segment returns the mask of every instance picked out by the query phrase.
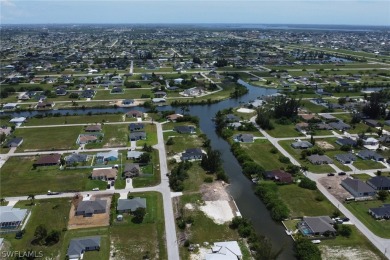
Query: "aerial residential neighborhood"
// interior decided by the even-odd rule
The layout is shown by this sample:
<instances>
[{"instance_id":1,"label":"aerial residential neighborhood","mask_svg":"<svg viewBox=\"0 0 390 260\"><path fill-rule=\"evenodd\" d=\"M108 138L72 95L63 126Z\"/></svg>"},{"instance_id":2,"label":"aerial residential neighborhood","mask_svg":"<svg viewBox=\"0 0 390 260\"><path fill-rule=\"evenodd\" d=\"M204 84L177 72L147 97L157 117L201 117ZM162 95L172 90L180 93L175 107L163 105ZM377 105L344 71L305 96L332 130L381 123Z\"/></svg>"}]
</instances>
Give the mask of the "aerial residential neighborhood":
<instances>
[{"instance_id":1,"label":"aerial residential neighborhood","mask_svg":"<svg viewBox=\"0 0 390 260\"><path fill-rule=\"evenodd\" d=\"M161 259L178 260L249 259L348 260L390 259L390 24L357 25L353 22L329 25L320 21L316 26L304 21L303 8L290 9L303 17L292 19L290 25L250 23L208 23L207 13L227 10L228 3L218 2L218 8L203 1L204 19L201 24L184 22L199 9L193 1L177 2L167 14L163 23L123 22L138 18L137 8L147 4L139 1L120 1L124 8L116 9L119 3L92 2L88 10L85 2L60 3L74 10L74 22L51 2L35 1L36 6L21 6L18 1L2 1L0 65L0 259ZM145 16L138 21L156 20L162 10L148 12L167 2L163 0L148 4L148 9L138 9ZM263 1L252 1L236 9L240 21L250 6L267 7ZM114 13L120 18L130 5L132 11L120 22L103 21ZM59 15L57 22L37 7L47 7L47 13ZM350 11L333 0L331 8ZM184 15L182 23L165 23ZM21 22L10 20L19 11ZM280 16L291 3L287 1L280 10ZM334 19L340 23L346 18L340 15ZM92 16L101 16L102 20L97 23ZM184 12L181 5L193 8ZM179 12L170 16L175 7Z\"/></svg>"}]
</instances>

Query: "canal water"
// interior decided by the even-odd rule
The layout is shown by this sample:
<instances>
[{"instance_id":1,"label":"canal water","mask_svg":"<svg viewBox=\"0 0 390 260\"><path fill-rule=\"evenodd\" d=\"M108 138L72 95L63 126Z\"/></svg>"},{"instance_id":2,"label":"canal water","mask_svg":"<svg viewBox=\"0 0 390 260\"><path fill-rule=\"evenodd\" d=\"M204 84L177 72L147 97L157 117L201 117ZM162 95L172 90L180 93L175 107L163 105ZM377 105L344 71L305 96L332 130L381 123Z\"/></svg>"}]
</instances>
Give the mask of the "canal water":
<instances>
[{"instance_id":1,"label":"canal water","mask_svg":"<svg viewBox=\"0 0 390 260\"><path fill-rule=\"evenodd\" d=\"M230 180L229 192L234 199L243 217L249 219L252 223L258 235L262 235L269 238L275 250L283 249L278 259L295 259L293 255L293 240L286 234L282 225L272 220L269 212L263 203L254 193L254 184L243 175L242 169L238 162L230 150L229 144L223 139L218 136L215 131L215 127L212 119L218 111L226 108L235 107L252 100L276 93L275 89L256 87L250 85L242 81L238 82L248 88L249 92L240 98L234 99L228 99L215 104L207 105L193 105L189 106L189 112L191 115L198 116L200 120L200 128L207 136L211 141L212 148L218 150L222 153L223 167ZM111 108L76 110L63 110L51 111L54 113L68 114L73 115L74 113L84 115L90 112L95 113L106 113L126 112L133 109L144 111L144 107L133 107L131 108ZM40 111L13 113L14 116L33 116L37 114L43 114L46 112ZM177 114L181 112L179 107L164 106L157 109L162 110L176 110Z\"/></svg>"}]
</instances>

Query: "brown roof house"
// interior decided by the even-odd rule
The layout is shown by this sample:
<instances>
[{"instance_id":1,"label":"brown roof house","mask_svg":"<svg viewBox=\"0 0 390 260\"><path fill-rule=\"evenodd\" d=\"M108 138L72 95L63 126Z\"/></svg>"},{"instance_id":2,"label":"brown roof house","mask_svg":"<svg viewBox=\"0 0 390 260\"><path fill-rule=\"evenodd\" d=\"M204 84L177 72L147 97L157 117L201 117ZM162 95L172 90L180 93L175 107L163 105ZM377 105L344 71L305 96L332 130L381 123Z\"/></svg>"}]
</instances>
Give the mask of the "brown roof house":
<instances>
[{"instance_id":1,"label":"brown roof house","mask_svg":"<svg viewBox=\"0 0 390 260\"><path fill-rule=\"evenodd\" d=\"M50 154L48 155L41 155L33 165L36 166L48 166L57 165L60 163L61 155L59 154Z\"/></svg>"},{"instance_id":2,"label":"brown roof house","mask_svg":"<svg viewBox=\"0 0 390 260\"><path fill-rule=\"evenodd\" d=\"M143 112L136 110L132 110L128 112L127 111L126 116L129 117L138 118L142 118L143 114Z\"/></svg>"},{"instance_id":3,"label":"brown roof house","mask_svg":"<svg viewBox=\"0 0 390 260\"><path fill-rule=\"evenodd\" d=\"M123 175L124 173L125 178L130 178L134 177L139 176L140 172L141 174L141 168L140 170L139 164L135 164L131 163L132 164L127 164L125 165Z\"/></svg>"},{"instance_id":4,"label":"brown roof house","mask_svg":"<svg viewBox=\"0 0 390 260\"><path fill-rule=\"evenodd\" d=\"M267 171L263 173L264 178L274 180L275 182L286 183L292 183L293 181L292 175L282 170L273 170L271 171Z\"/></svg>"},{"instance_id":5,"label":"brown roof house","mask_svg":"<svg viewBox=\"0 0 390 260\"><path fill-rule=\"evenodd\" d=\"M104 181L111 180L115 180L117 176L117 169L113 168L102 168L98 169L93 169L92 175L92 179L97 180L106 180Z\"/></svg>"},{"instance_id":6,"label":"brown roof house","mask_svg":"<svg viewBox=\"0 0 390 260\"><path fill-rule=\"evenodd\" d=\"M85 131L86 132L100 132L102 130L102 126L100 124L96 124L94 125L90 125L86 126Z\"/></svg>"},{"instance_id":7,"label":"brown roof house","mask_svg":"<svg viewBox=\"0 0 390 260\"><path fill-rule=\"evenodd\" d=\"M179 114L172 114L170 115L169 115L165 118L168 120L174 122L176 122L177 119L181 117L183 117L183 115Z\"/></svg>"}]
</instances>

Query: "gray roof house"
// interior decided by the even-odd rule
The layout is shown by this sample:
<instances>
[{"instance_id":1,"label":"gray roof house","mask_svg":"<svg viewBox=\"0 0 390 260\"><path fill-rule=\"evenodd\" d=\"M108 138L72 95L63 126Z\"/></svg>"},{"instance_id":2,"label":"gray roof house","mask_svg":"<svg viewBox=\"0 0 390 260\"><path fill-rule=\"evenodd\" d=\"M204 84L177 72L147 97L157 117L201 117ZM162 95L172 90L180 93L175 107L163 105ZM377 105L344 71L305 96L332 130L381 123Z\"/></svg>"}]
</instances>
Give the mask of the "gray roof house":
<instances>
[{"instance_id":1,"label":"gray roof house","mask_svg":"<svg viewBox=\"0 0 390 260\"><path fill-rule=\"evenodd\" d=\"M117 208L118 213L123 213L125 212L130 213L134 211L138 208L146 208L146 199L144 198L136 197L132 199L118 199L118 203Z\"/></svg>"},{"instance_id":2,"label":"gray roof house","mask_svg":"<svg viewBox=\"0 0 390 260\"><path fill-rule=\"evenodd\" d=\"M85 252L88 251L100 250L100 240L101 240L100 236L97 236L93 237L85 237L74 239L71 240L67 251L67 255L70 260L82 259Z\"/></svg>"},{"instance_id":3,"label":"gray roof house","mask_svg":"<svg viewBox=\"0 0 390 260\"><path fill-rule=\"evenodd\" d=\"M75 216L82 215L85 217L92 217L94 213L95 214L99 214L104 213L106 212L106 208L107 200L102 200L98 199L93 201L92 200L82 201L78 204Z\"/></svg>"},{"instance_id":4,"label":"gray roof house","mask_svg":"<svg viewBox=\"0 0 390 260\"><path fill-rule=\"evenodd\" d=\"M228 122L238 122L240 120L239 117L233 114L228 114L225 116L225 120Z\"/></svg>"},{"instance_id":5,"label":"gray roof house","mask_svg":"<svg viewBox=\"0 0 390 260\"><path fill-rule=\"evenodd\" d=\"M146 133L144 132L131 132L129 136L130 141L132 141L145 140L146 138Z\"/></svg>"},{"instance_id":6,"label":"gray roof house","mask_svg":"<svg viewBox=\"0 0 390 260\"><path fill-rule=\"evenodd\" d=\"M355 146L357 145L357 141L354 140L350 138L339 138L341 139L337 139L336 142L338 144L342 146L346 145L351 146Z\"/></svg>"},{"instance_id":7,"label":"gray roof house","mask_svg":"<svg viewBox=\"0 0 390 260\"><path fill-rule=\"evenodd\" d=\"M333 162L333 160L327 156L326 155L322 155L314 154L307 157L306 157L311 163L316 165L325 164L332 164Z\"/></svg>"},{"instance_id":8,"label":"gray roof house","mask_svg":"<svg viewBox=\"0 0 390 260\"><path fill-rule=\"evenodd\" d=\"M369 150L362 150L358 152L357 156L365 160L371 160L380 161L384 161L385 159L384 157L377 153L373 151Z\"/></svg>"},{"instance_id":9,"label":"gray roof house","mask_svg":"<svg viewBox=\"0 0 390 260\"><path fill-rule=\"evenodd\" d=\"M253 134L237 134L233 136L233 140L236 142L251 143L254 141L254 137Z\"/></svg>"},{"instance_id":10,"label":"gray roof house","mask_svg":"<svg viewBox=\"0 0 390 260\"><path fill-rule=\"evenodd\" d=\"M128 151L127 154L127 159L134 159L136 160L140 158L140 156L145 152L137 151Z\"/></svg>"},{"instance_id":11,"label":"gray roof house","mask_svg":"<svg viewBox=\"0 0 390 260\"><path fill-rule=\"evenodd\" d=\"M19 226L23 221L27 215L29 210L25 209L14 208L11 206L0 206L0 228L3 229L15 229L19 227Z\"/></svg>"},{"instance_id":12,"label":"gray roof house","mask_svg":"<svg viewBox=\"0 0 390 260\"><path fill-rule=\"evenodd\" d=\"M87 161L88 155L84 154L80 154L74 153L64 158L67 165L72 165L74 163L78 163Z\"/></svg>"},{"instance_id":13,"label":"gray roof house","mask_svg":"<svg viewBox=\"0 0 390 260\"><path fill-rule=\"evenodd\" d=\"M139 164L130 163L132 164L127 163L129 164L125 164L124 170L123 173L126 178L131 178L139 175L141 171Z\"/></svg>"},{"instance_id":14,"label":"gray roof house","mask_svg":"<svg viewBox=\"0 0 390 260\"><path fill-rule=\"evenodd\" d=\"M351 126L347 124L342 121L337 121L339 122L333 122L329 123L329 127L330 126L334 129L342 131L351 129Z\"/></svg>"},{"instance_id":15,"label":"gray roof house","mask_svg":"<svg viewBox=\"0 0 390 260\"><path fill-rule=\"evenodd\" d=\"M298 224L298 228L304 236L313 236L322 235L326 232L334 233L335 235L336 231L333 226L334 222L329 216L319 216L317 217L303 217L303 221Z\"/></svg>"},{"instance_id":16,"label":"gray roof house","mask_svg":"<svg viewBox=\"0 0 390 260\"><path fill-rule=\"evenodd\" d=\"M142 123L131 123L130 122L129 127L130 132L137 131L144 129L144 124Z\"/></svg>"},{"instance_id":17,"label":"gray roof house","mask_svg":"<svg viewBox=\"0 0 390 260\"><path fill-rule=\"evenodd\" d=\"M347 178L343 180L342 179L341 186L342 186L355 197L366 197L375 196L376 192L373 188L364 182L358 179Z\"/></svg>"},{"instance_id":18,"label":"gray roof house","mask_svg":"<svg viewBox=\"0 0 390 260\"><path fill-rule=\"evenodd\" d=\"M342 163L345 164L349 164L357 160L356 156L351 153L346 153L344 154L339 154L335 155L336 160L337 160Z\"/></svg>"},{"instance_id":19,"label":"gray roof house","mask_svg":"<svg viewBox=\"0 0 390 260\"><path fill-rule=\"evenodd\" d=\"M13 138L7 142L6 146L10 148L11 147L16 147L20 146L23 142L23 138L21 137L16 137L14 138Z\"/></svg>"},{"instance_id":20,"label":"gray roof house","mask_svg":"<svg viewBox=\"0 0 390 260\"><path fill-rule=\"evenodd\" d=\"M390 179L389 177L381 176L375 176L367 181L368 186L369 185L376 190L390 190Z\"/></svg>"},{"instance_id":21,"label":"gray roof house","mask_svg":"<svg viewBox=\"0 0 390 260\"><path fill-rule=\"evenodd\" d=\"M390 204L385 204L381 207L375 208L370 208L368 212L376 219L390 219Z\"/></svg>"},{"instance_id":22,"label":"gray roof house","mask_svg":"<svg viewBox=\"0 0 390 260\"><path fill-rule=\"evenodd\" d=\"M195 133L195 127L193 126L187 126L183 125L185 126L176 126L174 127L174 131L179 132L177 133L187 134L191 134Z\"/></svg>"},{"instance_id":23,"label":"gray roof house","mask_svg":"<svg viewBox=\"0 0 390 260\"><path fill-rule=\"evenodd\" d=\"M181 160L197 160L202 159L203 154L201 149L199 148L190 148L186 150L184 151L186 152L182 153Z\"/></svg>"},{"instance_id":24,"label":"gray roof house","mask_svg":"<svg viewBox=\"0 0 390 260\"><path fill-rule=\"evenodd\" d=\"M305 149L313 147L313 146L310 142L306 141L297 141L291 144L291 146L295 149Z\"/></svg>"}]
</instances>

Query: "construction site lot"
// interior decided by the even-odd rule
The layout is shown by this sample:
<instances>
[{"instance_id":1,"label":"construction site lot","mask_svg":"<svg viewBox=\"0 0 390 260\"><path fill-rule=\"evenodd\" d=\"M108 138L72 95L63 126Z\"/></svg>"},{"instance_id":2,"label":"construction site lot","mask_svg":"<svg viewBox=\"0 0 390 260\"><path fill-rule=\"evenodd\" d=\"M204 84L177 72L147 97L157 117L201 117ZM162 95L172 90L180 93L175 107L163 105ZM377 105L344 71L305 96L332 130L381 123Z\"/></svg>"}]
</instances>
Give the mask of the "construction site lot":
<instances>
[{"instance_id":1,"label":"construction site lot","mask_svg":"<svg viewBox=\"0 0 390 260\"><path fill-rule=\"evenodd\" d=\"M91 196L90 200L96 200L98 199L103 200L107 200L105 213L94 214L90 217L85 217L82 215L77 216L75 215L78 204L82 201L83 197L80 195L76 199L76 195L72 200L72 203L69 215L68 229L72 229L89 228L107 226L109 225L111 199L111 195L95 195Z\"/></svg>"},{"instance_id":2,"label":"construction site lot","mask_svg":"<svg viewBox=\"0 0 390 260\"><path fill-rule=\"evenodd\" d=\"M347 178L347 176L327 176L319 179L319 183L328 190L328 192L332 194L335 198L341 202L344 202L346 198L351 197L353 196L346 190L341 186L341 181Z\"/></svg>"}]
</instances>

